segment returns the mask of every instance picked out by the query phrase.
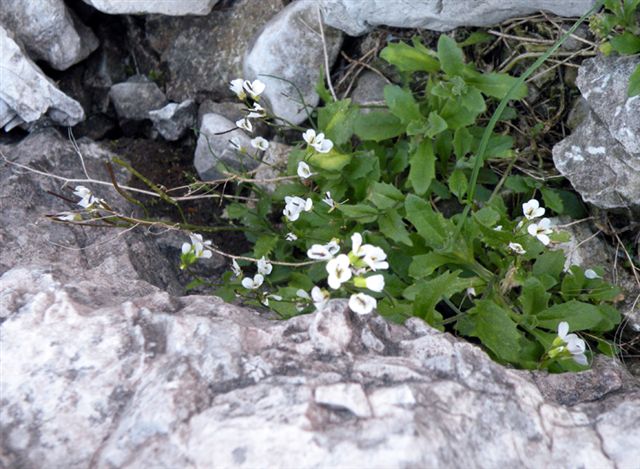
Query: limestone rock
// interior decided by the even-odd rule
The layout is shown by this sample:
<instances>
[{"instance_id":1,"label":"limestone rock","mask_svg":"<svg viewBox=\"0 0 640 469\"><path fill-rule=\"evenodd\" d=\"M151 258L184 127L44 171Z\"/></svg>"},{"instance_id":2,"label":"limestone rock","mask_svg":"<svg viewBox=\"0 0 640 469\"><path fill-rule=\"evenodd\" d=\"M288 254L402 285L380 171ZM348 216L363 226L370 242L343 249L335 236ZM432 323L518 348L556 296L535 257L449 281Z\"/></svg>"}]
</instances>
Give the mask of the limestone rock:
<instances>
[{"instance_id":1,"label":"limestone rock","mask_svg":"<svg viewBox=\"0 0 640 469\"><path fill-rule=\"evenodd\" d=\"M163 107L167 102L165 96L156 84L143 76L133 76L125 82L112 85L109 96L114 106L117 114L120 120L144 120L149 119L149 112Z\"/></svg>"},{"instance_id":2,"label":"limestone rock","mask_svg":"<svg viewBox=\"0 0 640 469\"><path fill-rule=\"evenodd\" d=\"M84 111L78 102L70 98L59 90L52 80L45 76L41 69L28 58L6 30L0 25L0 66L2 81L0 88L0 102L5 103L0 106L2 119L6 130L25 122L30 123L35 121L46 115L59 125L72 126L84 119Z\"/></svg>"},{"instance_id":3,"label":"limestone rock","mask_svg":"<svg viewBox=\"0 0 640 469\"><path fill-rule=\"evenodd\" d=\"M309 117L300 98L312 109L319 103L319 95L314 91L321 69L324 65L323 45L318 20L318 3L311 0L300 0L290 4L282 11L268 22L255 40L244 60L244 74L247 79L259 79L266 84L264 96L268 99L272 113L295 124L301 123ZM329 66L334 63L342 43L342 34L326 25L324 28ZM284 81L266 76L270 75L288 80L295 84L301 94L301 98L293 85Z\"/></svg>"},{"instance_id":4,"label":"limestone rock","mask_svg":"<svg viewBox=\"0 0 640 469\"><path fill-rule=\"evenodd\" d=\"M498 24L507 19L520 16L525 16L540 10L545 10L561 16L581 16L593 6L595 0L567 0L560 2L553 0L492 0L479 2L475 0L421 0L417 1L393 0L321 0L325 19L328 24L352 36L357 36L367 33L375 27L383 25L395 27L428 29L439 31L447 31L463 26L488 26Z\"/></svg>"},{"instance_id":5,"label":"limestone rock","mask_svg":"<svg viewBox=\"0 0 640 469\"><path fill-rule=\"evenodd\" d=\"M9 0L3 1L0 10L0 23L15 34L16 38L22 42L34 60L44 60L57 70L64 70L81 61L98 47L98 40L89 28L80 22L66 7L62 0L39 0L35 2L30 1Z\"/></svg>"},{"instance_id":6,"label":"limestone rock","mask_svg":"<svg viewBox=\"0 0 640 469\"><path fill-rule=\"evenodd\" d=\"M194 158L194 165L199 175L202 180L210 180L222 177L222 173L217 169L220 164L232 171L243 168L247 170L255 168L259 162L246 154L240 153L231 146L232 140L248 152L256 151L250 145L250 139L244 131L237 129L235 123L218 114L211 113L203 115Z\"/></svg>"},{"instance_id":7,"label":"limestone rock","mask_svg":"<svg viewBox=\"0 0 640 469\"><path fill-rule=\"evenodd\" d=\"M267 182L257 183L268 192L274 192L278 186L278 182L273 181L269 182L269 180L282 176L287 167L289 153L293 150L291 146L277 142L271 141L268 148L265 152L261 162L256 168L253 177L257 180L266 180Z\"/></svg>"},{"instance_id":8,"label":"limestone rock","mask_svg":"<svg viewBox=\"0 0 640 469\"><path fill-rule=\"evenodd\" d=\"M74 298L72 288L51 274L15 268L0 277L1 304L10 312L0 327L2 407L2 461L5 466L42 467L358 467L367 460L380 467L603 467L633 467L640 456L640 393L620 368L554 376L507 369L495 363L475 346L432 329L416 318L406 325L380 327L378 316L360 317L349 312L344 302L332 302L324 312L302 316L276 323L212 297L173 297L161 292L96 306L90 295ZM372 331L383 348L379 351L368 348L362 339L364 330Z\"/></svg>"},{"instance_id":9,"label":"limestone rock","mask_svg":"<svg viewBox=\"0 0 640 469\"><path fill-rule=\"evenodd\" d=\"M154 110L149 112L149 116L153 123L154 127L166 140L173 141L180 139L188 129L194 126L196 121L196 113L197 107L195 101L191 100L187 100L179 104L177 103L171 103L160 109Z\"/></svg>"},{"instance_id":10,"label":"limestone rock","mask_svg":"<svg viewBox=\"0 0 640 469\"><path fill-rule=\"evenodd\" d=\"M218 100L234 98L228 87L231 80L242 76L242 59L252 38L266 21L284 6L283 0L238 0L225 7L213 11L205 17L178 17L154 16L146 19L146 37L150 45L161 57L164 69L167 86L166 92L169 99L176 102L195 97L199 102L206 98Z\"/></svg>"},{"instance_id":11,"label":"limestone rock","mask_svg":"<svg viewBox=\"0 0 640 469\"><path fill-rule=\"evenodd\" d=\"M368 70L363 72L358 79L357 84L351 95L352 102L363 106L383 105L385 104L384 93L384 87L390 83L378 74Z\"/></svg>"},{"instance_id":12,"label":"limestone rock","mask_svg":"<svg viewBox=\"0 0 640 469\"><path fill-rule=\"evenodd\" d=\"M209 13L213 7L219 0L125 0L82 0L105 14L157 14L178 16L187 15L205 15Z\"/></svg>"}]
</instances>

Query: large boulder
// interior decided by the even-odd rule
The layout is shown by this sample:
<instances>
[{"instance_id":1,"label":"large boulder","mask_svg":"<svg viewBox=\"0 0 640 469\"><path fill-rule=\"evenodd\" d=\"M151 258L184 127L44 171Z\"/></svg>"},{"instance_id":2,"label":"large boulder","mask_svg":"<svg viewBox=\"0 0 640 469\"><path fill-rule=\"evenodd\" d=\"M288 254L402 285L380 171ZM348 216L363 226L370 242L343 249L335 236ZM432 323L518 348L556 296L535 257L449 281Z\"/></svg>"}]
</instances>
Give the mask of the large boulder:
<instances>
[{"instance_id":1,"label":"large boulder","mask_svg":"<svg viewBox=\"0 0 640 469\"><path fill-rule=\"evenodd\" d=\"M272 113L294 124L299 124L308 118L308 112L319 103L319 97L315 90L322 68L326 69L323 48L323 41L319 24L319 3L309 0L299 0L290 4L266 24L253 43L244 60L244 77L251 80L259 79L267 85L264 95L268 99ZM324 25L325 42L329 67L334 63L342 43L342 33Z\"/></svg>"},{"instance_id":2,"label":"large boulder","mask_svg":"<svg viewBox=\"0 0 640 469\"><path fill-rule=\"evenodd\" d=\"M115 0L82 0L87 4L92 6L103 13L112 14L157 14L177 16L188 15L205 15L209 13L213 7L219 0Z\"/></svg>"},{"instance_id":3,"label":"large boulder","mask_svg":"<svg viewBox=\"0 0 640 469\"><path fill-rule=\"evenodd\" d=\"M45 0L31 1L9 0L3 1L0 10L0 23L15 34L16 38L22 42L34 60L43 60L57 70L64 70L81 61L98 47L98 41L92 31L83 24L66 7L63 0Z\"/></svg>"},{"instance_id":4,"label":"large boulder","mask_svg":"<svg viewBox=\"0 0 640 469\"><path fill-rule=\"evenodd\" d=\"M0 66L2 81L0 88L0 121L7 131L20 124L34 122L45 115L58 124L68 126L73 126L84 119L84 111L80 104L63 93L21 49L7 30L0 26Z\"/></svg>"},{"instance_id":5,"label":"large boulder","mask_svg":"<svg viewBox=\"0 0 640 469\"><path fill-rule=\"evenodd\" d=\"M377 316L361 317L350 313L344 302L332 302L326 310L277 323L212 297L173 297L161 292L96 306L89 285L79 289L45 272L14 268L0 277L1 305L10 313L0 327L2 456L5 467L133 468L142 467L360 467L363 461L374 461L375 467L565 467L632 468L640 457L640 392L621 368L601 360L592 371L557 376L512 370L499 366L475 346L429 327L415 318L404 327L390 325Z\"/></svg>"},{"instance_id":6,"label":"large boulder","mask_svg":"<svg viewBox=\"0 0 640 469\"><path fill-rule=\"evenodd\" d=\"M488 26L498 24L507 19L531 14L543 10L562 16L580 16L588 11L596 0L567 0L559 2L555 0L490 0L486 1L468 0L420 0L416 1L396 0L321 0L326 23L352 36L357 36L367 33L377 26L385 26L428 29L439 31L447 31L463 26Z\"/></svg>"},{"instance_id":7,"label":"large boulder","mask_svg":"<svg viewBox=\"0 0 640 469\"><path fill-rule=\"evenodd\" d=\"M200 101L205 98L212 98L216 100L233 98L228 86L231 80L242 76L242 60L252 38L267 21L284 6L283 0L237 0L227 7L214 10L205 17L181 17L153 16L146 19L146 37L150 45L161 57L165 74L167 97L173 101L181 101L191 98L196 98Z\"/></svg>"},{"instance_id":8,"label":"large boulder","mask_svg":"<svg viewBox=\"0 0 640 469\"><path fill-rule=\"evenodd\" d=\"M627 93L630 73L640 61L637 57L599 57L585 61L580 68L577 82L583 97L581 117L573 133L553 147L553 158L557 169L567 178L586 201L605 209L623 209L640 210L640 97L628 98Z\"/></svg>"}]
</instances>

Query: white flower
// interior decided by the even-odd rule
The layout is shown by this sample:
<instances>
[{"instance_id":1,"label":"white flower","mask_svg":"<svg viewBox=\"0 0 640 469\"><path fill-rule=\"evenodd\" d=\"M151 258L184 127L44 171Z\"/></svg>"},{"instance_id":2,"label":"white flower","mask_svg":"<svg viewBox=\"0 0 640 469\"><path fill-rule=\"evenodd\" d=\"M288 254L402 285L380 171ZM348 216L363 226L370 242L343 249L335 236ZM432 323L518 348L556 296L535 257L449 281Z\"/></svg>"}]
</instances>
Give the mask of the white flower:
<instances>
[{"instance_id":1,"label":"white flower","mask_svg":"<svg viewBox=\"0 0 640 469\"><path fill-rule=\"evenodd\" d=\"M244 100L246 98L246 94L243 88L243 85L244 81L241 77L236 79L232 80L229 87L236 95L240 100Z\"/></svg>"},{"instance_id":2,"label":"white flower","mask_svg":"<svg viewBox=\"0 0 640 469\"><path fill-rule=\"evenodd\" d=\"M244 278L241 283L244 288L249 289L256 289L260 287L263 283L264 279L263 275L259 274L256 274L253 278L247 277Z\"/></svg>"},{"instance_id":3,"label":"white flower","mask_svg":"<svg viewBox=\"0 0 640 469\"><path fill-rule=\"evenodd\" d=\"M377 305L376 299L370 296L363 293L359 293L351 296L348 303L350 309L354 312L361 315L365 315L371 313Z\"/></svg>"},{"instance_id":4,"label":"white flower","mask_svg":"<svg viewBox=\"0 0 640 469\"><path fill-rule=\"evenodd\" d=\"M339 242L340 241L335 238L325 245L325 246L329 251L332 255L336 255L340 250Z\"/></svg>"},{"instance_id":5,"label":"white flower","mask_svg":"<svg viewBox=\"0 0 640 469\"><path fill-rule=\"evenodd\" d=\"M285 240L291 242L296 241L298 238L294 233L290 232L285 235Z\"/></svg>"},{"instance_id":6,"label":"white flower","mask_svg":"<svg viewBox=\"0 0 640 469\"><path fill-rule=\"evenodd\" d=\"M333 256L339 252L340 248L338 244L334 239L325 245L315 244L307 251L307 255L310 259L323 260L330 260Z\"/></svg>"},{"instance_id":7,"label":"white flower","mask_svg":"<svg viewBox=\"0 0 640 469\"><path fill-rule=\"evenodd\" d=\"M498 225L492 229L495 231L501 231L503 230L503 226L502 225Z\"/></svg>"},{"instance_id":8,"label":"white flower","mask_svg":"<svg viewBox=\"0 0 640 469\"><path fill-rule=\"evenodd\" d=\"M84 208L88 208L99 201L99 199L93 196L92 192L84 186L76 186L75 191L72 193L82 199L76 204Z\"/></svg>"},{"instance_id":9,"label":"white flower","mask_svg":"<svg viewBox=\"0 0 640 469\"><path fill-rule=\"evenodd\" d=\"M272 299L276 301L282 301L282 296L275 294L270 294L266 296L261 300L261 301L263 305L268 306L269 306L269 300Z\"/></svg>"},{"instance_id":10,"label":"white flower","mask_svg":"<svg viewBox=\"0 0 640 469\"><path fill-rule=\"evenodd\" d=\"M550 243L550 239L548 235L553 232L550 228L550 221L548 218L544 218L538 223L534 223L530 224L527 228L528 233L532 236L536 237L540 242L546 246Z\"/></svg>"},{"instance_id":11,"label":"white flower","mask_svg":"<svg viewBox=\"0 0 640 469\"><path fill-rule=\"evenodd\" d=\"M307 129L303 134L303 139L311 146L317 151L321 153L328 153L333 147L333 142L325 137L323 133L316 134L315 130L311 129Z\"/></svg>"},{"instance_id":12,"label":"white flower","mask_svg":"<svg viewBox=\"0 0 640 469\"><path fill-rule=\"evenodd\" d=\"M365 279L366 283L366 288L372 291L376 292L380 292L384 289L385 283L384 277L380 274L376 274L368 277Z\"/></svg>"},{"instance_id":13,"label":"white flower","mask_svg":"<svg viewBox=\"0 0 640 469\"><path fill-rule=\"evenodd\" d=\"M584 274L585 278L590 279L595 279L602 278L598 273L591 269L588 269L584 271Z\"/></svg>"},{"instance_id":14,"label":"white flower","mask_svg":"<svg viewBox=\"0 0 640 469\"><path fill-rule=\"evenodd\" d=\"M523 215L529 220L533 220L533 219L541 217L545 214L545 209L540 206L539 202L535 199L532 199L522 205Z\"/></svg>"},{"instance_id":15,"label":"white flower","mask_svg":"<svg viewBox=\"0 0 640 469\"><path fill-rule=\"evenodd\" d=\"M232 259L232 262L231 269L233 273L234 277L241 277L242 275L242 270L239 265L235 259Z\"/></svg>"},{"instance_id":16,"label":"white flower","mask_svg":"<svg viewBox=\"0 0 640 469\"><path fill-rule=\"evenodd\" d=\"M365 254L361 251L362 241L363 241L362 236L360 233L355 233L351 236L352 246L352 250L351 252L357 257L361 257Z\"/></svg>"},{"instance_id":17,"label":"white flower","mask_svg":"<svg viewBox=\"0 0 640 469\"><path fill-rule=\"evenodd\" d=\"M387 256L385 252L381 248L367 244L361 247L360 249L363 254L362 259L368 267L375 271L379 269L385 270L389 268L389 264L386 261Z\"/></svg>"},{"instance_id":18,"label":"white flower","mask_svg":"<svg viewBox=\"0 0 640 469\"><path fill-rule=\"evenodd\" d=\"M269 147L269 142L265 139L262 137L255 137L255 138L251 140L251 146L262 151L266 151Z\"/></svg>"},{"instance_id":19,"label":"white flower","mask_svg":"<svg viewBox=\"0 0 640 469\"><path fill-rule=\"evenodd\" d=\"M202 235L193 233L189 235L191 243L183 243L182 248L182 253L186 254L190 252L194 255L196 259L203 258L212 258L212 251L205 249L212 245L210 240L204 241Z\"/></svg>"},{"instance_id":20,"label":"white flower","mask_svg":"<svg viewBox=\"0 0 640 469\"><path fill-rule=\"evenodd\" d=\"M526 253L526 251L521 244L512 242L510 242L508 246L508 248L512 251L517 254L522 255Z\"/></svg>"},{"instance_id":21,"label":"white flower","mask_svg":"<svg viewBox=\"0 0 640 469\"><path fill-rule=\"evenodd\" d=\"M301 212L304 211L308 212L312 210L313 204L312 200L308 197L306 200L296 196L292 197L287 195L285 198L285 207L283 211L283 215L290 221L296 221L299 217Z\"/></svg>"},{"instance_id":22,"label":"white flower","mask_svg":"<svg viewBox=\"0 0 640 469\"><path fill-rule=\"evenodd\" d=\"M297 171L298 176L303 179L306 179L313 175L308 164L302 161L301 160L298 164Z\"/></svg>"},{"instance_id":23,"label":"white flower","mask_svg":"<svg viewBox=\"0 0 640 469\"><path fill-rule=\"evenodd\" d=\"M243 84L244 90L250 95L253 100L258 100L260 95L262 94L266 87L264 83L259 80L255 80L251 83L249 80L245 80Z\"/></svg>"},{"instance_id":24,"label":"white flower","mask_svg":"<svg viewBox=\"0 0 640 469\"><path fill-rule=\"evenodd\" d=\"M311 297L314 303L315 308L318 310L322 310L327 303L330 298L330 294L327 290L319 288L318 286L314 286L311 291Z\"/></svg>"},{"instance_id":25,"label":"white flower","mask_svg":"<svg viewBox=\"0 0 640 469\"><path fill-rule=\"evenodd\" d=\"M61 212L55 215L54 218L61 221L78 221L82 220L82 218L80 214L72 212L64 211L66 212Z\"/></svg>"},{"instance_id":26,"label":"white flower","mask_svg":"<svg viewBox=\"0 0 640 469\"><path fill-rule=\"evenodd\" d=\"M241 153L247 152L246 151L246 150L240 143L238 137L234 137L229 140L229 146L235 150Z\"/></svg>"},{"instance_id":27,"label":"white flower","mask_svg":"<svg viewBox=\"0 0 640 469\"><path fill-rule=\"evenodd\" d=\"M329 275L327 280L329 285L332 289L339 289L342 283L346 282L351 279L352 275L350 267L350 260L348 256L344 254L342 254L332 259L327 262L326 269Z\"/></svg>"},{"instance_id":28,"label":"white flower","mask_svg":"<svg viewBox=\"0 0 640 469\"><path fill-rule=\"evenodd\" d=\"M258 273L264 276L265 276L269 275L272 271L273 267L271 263L263 256L257 263L257 269Z\"/></svg>"},{"instance_id":29,"label":"white flower","mask_svg":"<svg viewBox=\"0 0 640 469\"><path fill-rule=\"evenodd\" d=\"M474 287L468 287L466 290L466 294L470 297L474 297L478 294L477 293Z\"/></svg>"},{"instance_id":30,"label":"white flower","mask_svg":"<svg viewBox=\"0 0 640 469\"><path fill-rule=\"evenodd\" d=\"M254 118L261 118L265 116L266 115L266 111L262 106L257 103L254 103L253 107L247 110L250 112L245 116L249 119Z\"/></svg>"},{"instance_id":31,"label":"white flower","mask_svg":"<svg viewBox=\"0 0 640 469\"><path fill-rule=\"evenodd\" d=\"M326 194L324 198L323 197L322 202L326 204L330 207L330 211L336 208L338 206L332 198L330 192L326 192Z\"/></svg>"},{"instance_id":32,"label":"white flower","mask_svg":"<svg viewBox=\"0 0 640 469\"><path fill-rule=\"evenodd\" d=\"M563 321L558 324L558 338L562 340L566 345L566 350L571 354L573 359L579 364L585 366L589 363L585 354L586 346L584 340L580 339L576 334L568 334L569 328L569 323Z\"/></svg>"},{"instance_id":33,"label":"white flower","mask_svg":"<svg viewBox=\"0 0 640 469\"><path fill-rule=\"evenodd\" d=\"M239 128L243 129L251 133L253 131L253 127L249 119L245 118L235 121L235 125Z\"/></svg>"}]
</instances>

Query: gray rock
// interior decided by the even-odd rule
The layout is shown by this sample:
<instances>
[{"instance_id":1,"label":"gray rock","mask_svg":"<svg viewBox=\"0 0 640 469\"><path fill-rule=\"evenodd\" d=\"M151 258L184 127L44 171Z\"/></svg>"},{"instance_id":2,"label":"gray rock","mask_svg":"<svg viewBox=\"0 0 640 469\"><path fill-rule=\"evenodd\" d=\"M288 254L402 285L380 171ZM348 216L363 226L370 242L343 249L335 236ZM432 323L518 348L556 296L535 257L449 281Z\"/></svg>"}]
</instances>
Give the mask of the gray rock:
<instances>
[{"instance_id":1,"label":"gray rock","mask_svg":"<svg viewBox=\"0 0 640 469\"><path fill-rule=\"evenodd\" d=\"M625 151L631 155L640 155L640 96L629 98L627 94L630 75L640 62L640 57L634 56L598 56L598 57L584 61L579 70L577 83L582 95L591 109L606 126L611 134L623 147Z\"/></svg>"},{"instance_id":2,"label":"gray rock","mask_svg":"<svg viewBox=\"0 0 640 469\"><path fill-rule=\"evenodd\" d=\"M213 7L219 0L128 0L124 1L120 0L82 0L105 14L157 14L178 16L187 15L205 15L209 13Z\"/></svg>"},{"instance_id":3,"label":"gray rock","mask_svg":"<svg viewBox=\"0 0 640 469\"><path fill-rule=\"evenodd\" d=\"M540 10L545 10L561 16L580 16L588 11L594 4L594 0L567 0L560 2L553 0L492 0L479 2L475 0L420 0L416 1L396 0L321 0L325 19L328 24L352 36L358 36L371 31L374 27L383 25L395 27L428 29L439 31L447 31L463 26L488 26L498 24L507 19L520 16L525 16Z\"/></svg>"},{"instance_id":4,"label":"gray rock","mask_svg":"<svg viewBox=\"0 0 640 469\"><path fill-rule=\"evenodd\" d=\"M603 467L634 467L640 457L640 393L620 367L552 377L502 368L473 345L432 329L416 318L409 321L406 328L393 325L380 330L378 317L356 317L347 311L344 302L333 302L325 311L277 323L211 297L196 296L177 298L160 292L96 307L87 288L85 297L52 274L15 268L0 277L0 300L9 314L1 327L2 444L3 464L8 467L240 467L359 467L367 459L379 467ZM361 338L365 329L375 332L384 349L380 352L367 348Z\"/></svg>"},{"instance_id":5,"label":"gray rock","mask_svg":"<svg viewBox=\"0 0 640 469\"><path fill-rule=\"evenodd\" d=\"M363 72L358 79L357 84L351 95L353 103L365 106L377 106L385 104L384 93L384 88L388 83L391 83L378 74L368 70Z\"/></svg>"},{"instance_id":6,"label":"gray rock","mask_svg":"<svg viewBox=\"0 0 640 469\"><path fill-rule=\"evenodd\" d=\"M109 95L118 116L121 121L140 121L149 119L149 112L160 108L166 105L167 101L164 94L156 84L144 76L137 75L132 77L125 82L112 85Z\"/></svg>"},{"instance_id":7,"label":"gray rock","mask_svg":"<svg viewBox=\"0 0 640 469\"><path fill-rule=\"evenodd\" d=\"M68 126L72 126L84 119L84 111L78 102L70 98L59 90L56 86L42 71L38 66L29 59L5 29L0 25L0 70L2 70L2 85L0 89L0 101L4 102L2 115L5 122L5 131L20 123L27 123L34 122L45 115L49 116L57 124Z\"/></svg>"},{"instance_id":8,"label":"gray rock","mask_svg":"<svg viewBox=\"0 0 640 469\"><path fill-rule=\"evenodd\" d=\"M283 0L238 0L223 8L214 10L207 17L177 17L157 16L146 18L146 36L151 46L161 57L166 75L166 92L170 100L178 102L190 98L196 98L200 103L205 97L217 100L236 99L229 89L229 81L242 76L242 59L252 38L269 19L284 6Z\"/></svg>"},{"instance_id":9,"label":"gray rock","mask_svg":"<svg viewBox=\"0 0 640 469\"><path fill-rule=\"evenodd\" d=\"M252 178L266 182L259 182L258 185L269 192L274 192L280 183L272 180L283 175L287 167L288 157L293 148L288 145L271 141L268 148L265 152L260 164L256 168Z\"/></svg>"},{"instance_id":10,"label":"gray rock","mask_svg":"<svg viewBox=\"0 0 640 469\"><path fill-rule=\"evenodd\" d=\"M16 38L22 42L34 60L44 60L57 70L64 70L81 61L98 47L98 40L89 28L80 22L66 7L62 0L40 0L36 2L15 0L7 0L2 2L0 10L0 23L15 34Z\"/></svg>"},{"instance_id":11,"label":"gray rock","mask_svg":"<svg viewBox=\"0 0 640 469\"><path fill-rule=\"evenodd\" d=\"M321 69L324 65L323 45L318 20L318 3L310 0L300 0L290 4L267 23L255 40L244 60L244 74L247 79L259 79L266 84L264 96L268 99L272 113L294 124L300 124L309 117L294 86L284 81L266 76L270 75L288 80L296 85L303 101L309 107L313 108L319 103L319 95L314 91ZM334 63L342 43L342 34L332 28L324 26L329 66Z\"/></svg>"},{"instance_id":12,"label":"gray rock","mask_svg":"<svg viewBox=\"0 0 640 469\"><path fill-rule=\"evenodd\" d=\"M179 104L175 103L171 103L160 109L149 112L149 117L153 123L154 129L158 131L166 140L173 141L180 139L188 129L194 126L196 122L196 116L197 106L194 100L187 100Z\"/></svg>"},{"instance_id":13,"label":"gray rock","mask_svg":"<svg viewBox=\"0 0 640 469\"><path fill-rule=\"evenodd\" d=\"M237 129L235 123L218 114L210 113L203 116L194 157L194 165L201 179L206 181L216 179L223 176L219 169L220 164L232 171L241 169L250 170L257 166L258 161L245 154L241 154L232 147L230 143L233 138L241 147L251 154L255 151L250 144L251 139L244 131Z\"/></svg>"}]
</instances>

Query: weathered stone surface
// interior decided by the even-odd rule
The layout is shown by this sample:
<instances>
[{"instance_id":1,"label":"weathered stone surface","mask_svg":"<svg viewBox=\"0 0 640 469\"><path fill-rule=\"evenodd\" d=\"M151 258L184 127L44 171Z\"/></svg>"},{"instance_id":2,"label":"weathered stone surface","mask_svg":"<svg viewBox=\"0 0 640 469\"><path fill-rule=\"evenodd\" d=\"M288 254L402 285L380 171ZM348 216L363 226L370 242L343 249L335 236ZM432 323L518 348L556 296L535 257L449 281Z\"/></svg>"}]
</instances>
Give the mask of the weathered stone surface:
<instances>
[{"instance_id":1,"label":"weathered stone surface","mask_svg":"<svg viewBox=\"0 0 640 469\"><path fill-rule=\"evenodd\" d=\"M205 15L209 13L213 7L219 0L113 0L82 0L105 14L156 14L180 16L185 15Z\"/></svg>"},{"instance_id":2,"label":"weathered stone surface","mask_svg":"<svg viewBox=\"0 0 640 469\"><path fill-rule=\"evenodd\" d=\"M34 60L43 60L49 63L55 69L64 70L84 59L98 47L98 41L94 34L69 11L62 0L45 0L31 1L7 0L2 2L0 10L0 23L15 34L16 38L22 42Z\"/></svg>"},{"instance_id":3,"label":"weathered stone surface","mask_svg":"<svg viewBox=\"0 0 640 469\"><path fill-rule=\"evenodd\" d=\"M149 112L149 117L153 123L154 129L158 131L166 140L173 141L180 139L184 134L186 130L194 126L196 121L197 104L192 100L187 100L179 104L177 103L171 103L160 109L154 110Z\"/></svg>"},{"instance_id":4,"label":"weathered stone surface","mask_svg":"<svg viewBox=\"0 0 640 469\"><path fill-rule=\"evenodd\" d=\"M351 98L354 103L364 106L379 106L385 104L384 93L384 87L390 83L378 74L367 70L360 75L355 88L351 94Z\"/></svg>"},{"instance_id":5,"label":"weathered stone surface","mask_svg":"<svg viewBox=\"0 0 640 469\"><path fill-rule=\"evenodd\" d=\"M222 177L222 173L216 168L220 164L224 165L231 171L243 168L247 170L255 168L259 162L245 154L241 154L231 146L231 140L235 141L244 149L249 152L255 151L250 144L251 139L244 131L237 129L235 123L218 114L211 113L203 115L194 158L194 165L199 175L202 180L210 180Z\"/></svg>"},{"instance_id":6,"label":"weathered stone surface","mask_svg":"<svg viewBox=\"0 0 640 469\"><path fill-rule=\"evenodd\" d=\"M168 103L164 94L154 82L143 76L138 75L130 78L125 82L112 85L109 95L118 116L121 121L128 120L132 120L136 121L150 119L149 112L161 108Z\"/></svg>"},{"instance_id":7,"label":"weathered stone surface","mask_svg":"<svg viewBox=\"0 0 640 469\"><path fill-rule=\"evenodd\" d=\"M3 462L5 466L88 467L359 467L363 461L374 461L378 467L633 467L640 456L640 393L620 368L556 376L510 370L497 365L473 345L433 330L417 319L410 320L407 328L386 325L379 317L356 317L340 302L334 302L325 311L277 323L210 297L174 297L158 292L128 301L95 306L89 296L73 299L68 287L52 275L16 268L0 277L1 302L11 312L2 325L0 386L2 390ZM372 335L383 349L369 349L362 337ZM548 386L546 398L539 386Z\"/></svg>"},{"instance_id":8,"label":"weathered stone surface","mask_svg":"<svg viewBox=\"0 0 640 469\"><path fill-rule=\"evenodd\" d=\"M640 158L640 96L629 98L627 93L630 75L640 62L640 57L628 56L598 56L598 57L584 61L579 70L577 83L582 95L591 109L606 126L611 134L623 147L626 152Z\"/></svg>"},{"instance_id":9,"label":"weathered stone surface","mask_svg":"<svg viewBox=\"0 0 640 469\"><path fill-rule=\"evenodd\" d=\"M264 181L258 183L261 187L270 192L274 192L280 183L272 180L281 176L285 173L287 167L288 157L292 150L291 146L277 142L271 141L268 148L265 152L261 162L256 168L253 176L255 180Z\"/></svg>"},{"instance_id":10,"label":"weathered stone surface","mask_svg":"<svg viewBox=\"0 0 640 469\"><path fill-rule=\"evenodd\" d=\"M35 122L45 114L58 124L72 126L84 119L84 112L80 104L60 91L50 79L46 77L40 68L28 58L6 30L0 25L0 66L2 86L0 86L0 101L5 102L2 106L2 120L5 124L5 129L9 130L17 124Z\"/></svg>"},{"instance_id":11,"label":"weathered stone surface","mask_svg":"<svg viewBox=\"0 0 640 469\"><path fill-rule=\"evenodd\" d=\"M174 102L192 98L202 101L205 97L220 100L234 98L228 87L231 80L242 76L242 59L252 38L269 19L284 6L283 0L237 0L224 8L216 9L205 17L178 17L154 16L146 19L146 36L151 46L161 57L165 72L167 97Z\"/></svg>"},{"instance_id":12,"label":"weathered stone surface","mask_svg":"<svg viewBox=\"0 0 640 469\"><path fill-rule=\"evenodd\" d=\"M320 98L315 91L321 68L324 67L323 43L319 25L318 3L311 0L300 0L290 4L267 23L255 40L244 60L244 74L247 79L259 79L267 85L264 95L268 100L273 113L295 124L303 122L308 116L294 86L284 81L266 76L270 75L288 80L296 85L305 104L313 109L318 103ZM342 43L342 34L326 25L324 29L329 67L334 63Z\"/></svg>"},{"instance_id":13,"label":"weathered stone surface","mask_svg":"<svg viewBox=\"0 0 640 469\"><path fill-rule=\"evenodd\" d=\"M328 24L352 36L365 34L375 27L382 25L406 28L417 28L441 31L447 31L463 26L488 26L497 24L509 18L528 15L542 9L561 16L580 16L588 11L594 4L594 0L567 0L560 2L553 0L493 0L480 2L475 0L420 0L416 1L396 0L321 0L325 19Z\"/></svg>"}]
</instances>

